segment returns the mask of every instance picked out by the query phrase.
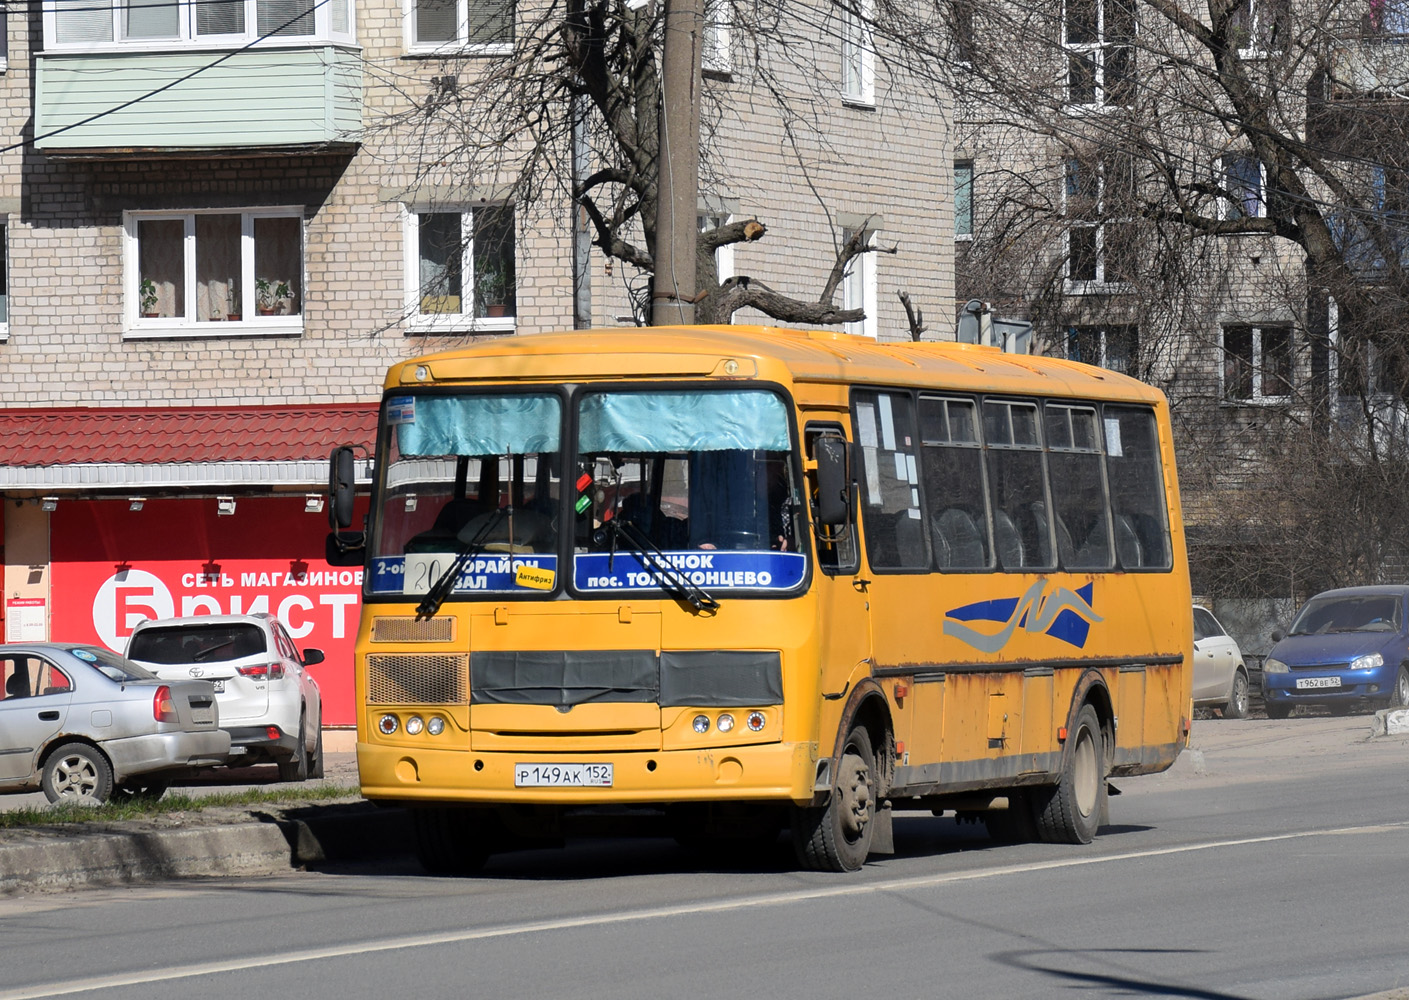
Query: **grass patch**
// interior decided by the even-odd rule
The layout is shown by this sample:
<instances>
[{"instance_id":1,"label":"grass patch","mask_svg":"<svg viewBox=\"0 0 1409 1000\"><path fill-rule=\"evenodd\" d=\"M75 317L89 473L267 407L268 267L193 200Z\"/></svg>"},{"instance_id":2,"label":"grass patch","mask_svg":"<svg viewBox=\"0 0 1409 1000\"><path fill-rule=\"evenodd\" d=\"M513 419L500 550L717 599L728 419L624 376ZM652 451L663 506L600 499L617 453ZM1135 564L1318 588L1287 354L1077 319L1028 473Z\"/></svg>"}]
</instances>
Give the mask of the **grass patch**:
<instances>
[{"instance_id":1,"label":"grass patch","mask_svg":"<svg viewBox=\"0 0 1409 1000\"><path fill-rule=\"evenodd\" d=\"M359 794L358 786L324 784L309 786L296 784L269 789L258 788L196 796L169 793L154 801L138 799L112 799L100 807L65 804L0 811L0 829L144 819L163 814L179 812L195 812L214 807L235 807L292 802L331 800Z\"/></svg>"}]
</instances>

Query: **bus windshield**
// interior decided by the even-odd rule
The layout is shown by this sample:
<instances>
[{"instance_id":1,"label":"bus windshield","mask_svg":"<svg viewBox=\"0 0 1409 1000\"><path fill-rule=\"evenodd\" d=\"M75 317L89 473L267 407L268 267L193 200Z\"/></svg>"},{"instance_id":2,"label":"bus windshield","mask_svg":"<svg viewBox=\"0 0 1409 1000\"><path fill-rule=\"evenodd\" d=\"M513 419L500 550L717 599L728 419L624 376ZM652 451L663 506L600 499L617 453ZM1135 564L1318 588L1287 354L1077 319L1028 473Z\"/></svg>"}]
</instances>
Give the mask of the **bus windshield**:
<instances>
[{"instance_id":1,"label":"bus windshield","mask_svg":"<svg viewBox=\"0 0 1409 1000\"><path fill-rule=\"evenodd\" d=\"M387 398L383 413L388 441L380 468L383 475L381 510L375 524L368 589L371 594L425 595L463 550L476 541L477 554L465 563L451 592L523 592L555 574L557 564L562 402L555 393L426 393Z\"/></svg>"},{"instance_id":2,"label":"bus windshield","mask_svg":"<svg viewBox=\"0 0 1409 1000\"><path fill-rule=\"evenodd\" d=\"M659 566L667 564L693 584L707 589L788 590L803 581L805 566L799 485L796 480L785 403L768 390L589 391L579 399L573 579L579 591L657 590Z\"/></svg>"}]
</instances>

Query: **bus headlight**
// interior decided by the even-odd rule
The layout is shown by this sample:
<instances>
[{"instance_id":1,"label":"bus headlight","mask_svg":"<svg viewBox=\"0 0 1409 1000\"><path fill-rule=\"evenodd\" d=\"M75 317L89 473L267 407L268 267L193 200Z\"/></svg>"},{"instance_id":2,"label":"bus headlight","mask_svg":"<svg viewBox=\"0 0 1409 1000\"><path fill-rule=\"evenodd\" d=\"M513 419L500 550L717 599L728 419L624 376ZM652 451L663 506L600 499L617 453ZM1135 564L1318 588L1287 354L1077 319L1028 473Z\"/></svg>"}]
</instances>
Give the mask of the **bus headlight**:
<instances>
[{"instance_id":1,"label":"bus headlight","mask_svg":"<svg viewBox=\"0 0 1409 1000\"><path fill-rule=\"evenodd\" d=\"M424 723L422 719L418 716L413 715L407 720L405 728L408 735L417 735L422 731Z\"/></svg>"},{"instance_id":2,"label":"bus headlight","mask_svg":"<svg viewBox=\"0 0 1409 1000\"><path fill-rule=\"evenodd\" d=\"M378 729L384 735L392 735L398 730L398 720L396 716L391 714L385 714L380 719L378 723Z\"/></svg>"},{"instance_id":3,"label":"bus headlight","mask_svg":"<svg viewBox=\"0 0 1409 1000\"><path fill-rule=\"evenodd\" d=\"M749 729L754 732L759 732L764 729L766 722L766 718L763 712L757 711L753 711L747 717L746 724Z\"/></svg>"},{"instance_id":4,"label":"bus headlight","mask_svg":"<svg viewBox=\"0 0 1409 1000\"><path fill-rule=\"evenodd\" d=\"M692 727L696 733L704 734L710 729L710 719L706 716L702 714L693 718Z\"/></svg>"},{"instance_id":5,"label":"bus headlight","mask_svg":"<svg viewBox=\"0 0 1409 1000\"><path fill-rule=\"evenodd\" d=\"M718 730L722 733L728 733L735 727L735 720L732 714L725 713L719 716L717 723Z\"/></svg>"},{"instance_id":6,"label":"bus headlight","mask_svg":"<svg viewBox=\"0 0 1409 1000\"><path fill-rule=\"evenodd\" d=\"M427 731L430 736L439 736L444 731L445 722L443 718L434 715L427 723Z\"/></svg>"}]
</instances>

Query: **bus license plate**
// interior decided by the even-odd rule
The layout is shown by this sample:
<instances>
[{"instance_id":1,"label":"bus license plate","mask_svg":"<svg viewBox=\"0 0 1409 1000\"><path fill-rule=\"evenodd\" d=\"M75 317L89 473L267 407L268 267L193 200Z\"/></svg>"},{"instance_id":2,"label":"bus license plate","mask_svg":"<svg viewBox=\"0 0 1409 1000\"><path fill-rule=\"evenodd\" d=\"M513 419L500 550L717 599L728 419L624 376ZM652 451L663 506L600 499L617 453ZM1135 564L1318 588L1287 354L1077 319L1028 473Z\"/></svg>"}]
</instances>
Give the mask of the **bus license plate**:
<instances>
[{"instance_id":1,"label":"bus license plate","mask_svg":"<svg viewBox=\"0 0 1409 1000\"><path fill-rule=\"evenodd\" d=\"M515 787L611 787L613 783L613 764L607 763L574 764L564 763L529 764L520 763L515 765Z\"/></svg>"},{"instance_id":2,"label":"bus license plate","mask_svg":"<svg viewBox=\"0 0 1409 1000\"><path fill-rule=\"evenodd\" d=\"M1338 677L1310 677L1296 679L1296 689L1302 689L1337 688L1341 687L1341 679Z\"/></svg>"}]
</instances>

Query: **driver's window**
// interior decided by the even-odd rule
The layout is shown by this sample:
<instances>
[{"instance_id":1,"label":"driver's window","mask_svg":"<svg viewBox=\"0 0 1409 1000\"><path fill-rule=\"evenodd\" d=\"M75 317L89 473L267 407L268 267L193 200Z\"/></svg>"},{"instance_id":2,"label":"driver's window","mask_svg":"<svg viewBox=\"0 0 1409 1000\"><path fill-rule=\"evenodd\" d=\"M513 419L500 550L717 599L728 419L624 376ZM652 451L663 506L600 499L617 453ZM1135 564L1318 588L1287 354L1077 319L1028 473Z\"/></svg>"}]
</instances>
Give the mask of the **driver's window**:
<instances>
[{"instance_id":1,"label":"driver's window","mask_svg":"<svg viewBox=\"0 0 1409 1000\"><path fill-rule=\"evenodd\" d=\"M852 519L847 524L835 527L816 525L818 565L824 574L832 575L855 572L859 567L859 554L855 524L855 490L850 486ZM816 442L822 437L832 437L844 441L845 437L840 425L809 423L805 430L805 446L808 459L816 459Z\"/></svg>"}]
</instances>

